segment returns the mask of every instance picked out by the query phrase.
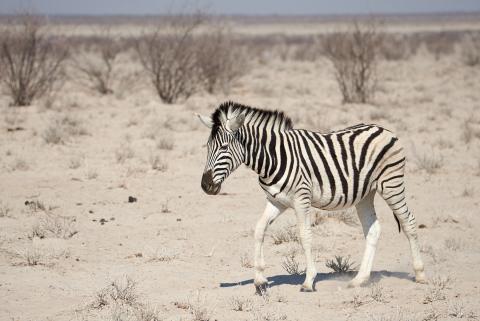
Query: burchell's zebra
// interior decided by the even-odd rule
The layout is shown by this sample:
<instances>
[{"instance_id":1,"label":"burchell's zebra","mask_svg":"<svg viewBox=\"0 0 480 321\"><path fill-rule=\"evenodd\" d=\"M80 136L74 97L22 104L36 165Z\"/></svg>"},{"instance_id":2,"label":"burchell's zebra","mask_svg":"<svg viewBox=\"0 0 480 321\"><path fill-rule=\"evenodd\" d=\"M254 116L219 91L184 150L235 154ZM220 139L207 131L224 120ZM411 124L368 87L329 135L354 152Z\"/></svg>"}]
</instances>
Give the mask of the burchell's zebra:
<instances>
[{"instance_id":1,"label":"burchell's zebra","mask_svg":"<svg viewBox=\"0 0 480 321\"><path fill-rule=\"evenodd\" d=\"M264 268L263 242L266 229L285 209L292 208L296 211L298 229L307 264L306 276L301 291L313 291L314 280L317 274L311 251L311 207L328 210L336 210L356 206L366 240L366 248L358 274L348 285L358 286L368 281L372 267L377 241L380 235L380 226L374 210L375 191L385 200L393 212L399 228L401 227L409 240L416 282L425 282L424 266L420 255L416 231L416 220L406 205L404 178L405 155L397 138L389 131L378 126L361 124L338 131L326 134L293 128L292 121L281 112L260 110L231 102L227 102L220 105L210 117L198 115L201 121L212 130L207 145L207 160L201 183L202 189L208 194L218 194L222 183L242 162L259 174L259 184L267 195L267 204L263 215L258 221L255 231L255 276L254 283L258 292L268 284L263 274Z\"/></svg>"}]
</instances>

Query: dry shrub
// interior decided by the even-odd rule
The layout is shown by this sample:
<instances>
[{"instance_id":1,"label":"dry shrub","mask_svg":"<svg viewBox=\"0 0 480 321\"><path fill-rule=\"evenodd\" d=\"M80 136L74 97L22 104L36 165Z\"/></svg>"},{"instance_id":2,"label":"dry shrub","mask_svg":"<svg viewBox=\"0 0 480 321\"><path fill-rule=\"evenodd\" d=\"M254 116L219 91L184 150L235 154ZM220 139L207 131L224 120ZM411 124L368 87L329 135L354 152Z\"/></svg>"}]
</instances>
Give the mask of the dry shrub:
<instances>
[{"instance_id":1,"label":"dry shrub","mask_svg":"<svg viewBox=\"0 0 480 321\"><path fill-rule=\"evenodd\" d=\"M39 18L31 15L22 15L17 23L13 24L4 30L4 35L0 40L0 68L2 71L2 75L1 79L5 86L7 95L12 99L12 105L17 106L26 106L30 105L33 99L41 97L50 92L64 75L63 70L63 66L68 54L68 50L53 39L53 37L46 36L44 30L44 25Z\"/></svg>"},{"instance_id":2,"label":"dry shrub","mask_svg":"<svg viewBox=\"0 0 480 321\"><path fill-rule=\"evenodd\" d=\"M253 307L253 303L251 299L246 299L239 297L235 296L229 299L231 300L229 301L231 309L235 311L250 311Z\"/></svg>"},{"instance_id":3,"label":"dry shrub","mask_svg":"<svg viewBox=\"0 0 480 321\"><path fill-rule=\"evenodd\" d=\"M299 239L295 229L292 227L285 227L280 230L273 231L271 237L272 235L273 242L275 245L279 245L284 243L293 242L299 242Z\"/></svg>"},{"instance_id":4,"label":"dry shrub","mask_svg":"<svg viewBox=\"0 0 480 321\"><path fill-rule=\"evenodd\" d=\"M461 52L462 61L465 65L473 67L474 66L480 65L480 33L471 33L466 36L462 43Z\"/></svg>"},{"instance_id":5,"label":"dry shrub","mask_svg":"<svg viewBox=\"0 0 480 321\"><path fill-rule=\"evenodd\" d=\"M177 16L167 22L163 29L159 26L154 32L145 35L138 40L135 47L137 55L142 66L149 76L151 82L162 101L169 104L174 103L181 98L185 99L189 97L200 89L201 76L196 59L197 45L193 33L200 26L203 21L203 16L199 14L187 16Z\"/></svg>"},{"instance_id":6,"label":"dry shrub","mask_svg":"<svg viewBox=\"0 0 480 321\"><path fill-rule=\"evenodd\" d=\"M347 273L354 270L356 268L354 262L350 261L350 257L336 256L335 257L335 258L331 260L327 260L325 266L333 270L334 272L344 274L342 273Z\"/></svg>"},{"instance_id":7,"label":"dry shrub","mask_svg":"<svg viewBox=\"0 0 480 321\"><path fill-rule=\"evenodd\" d=\"M443 158L432 150L430 153L426 152L421 153L417 152L414 145L412 149L414 160L419 170L425 170L429 174L433 174L437 172L441 168L442 168L444 163Z\"/></svg>"},{"instance_id":8,"label":"dry shrub","mask_svg":"<svg viewBox=\"0 0 480 321\"><path fill-rule=\"evenodd\" d=\"M96 319L101 320L144 321L158 321L163 320L156 309L147 304L140 301L137 292L137 284L134 280L127 276L112 282L106 287L95 294L93 302L87 307L90 311L95 309L99 315ZM88 313L88 319L91 319L91 313Z\"/></svg>"},{"instance_id":9,"label":"dry shrub","mask_svg":"<svg viewBox=\"0 0 480 321\"><path fill-rule=\"evenodd\" d=\"M282 264L283 269L289 274L292 275L300 275L304 274L306 270L304 269L300 269L300 267L299 263L296 258L298 252L294 249L292 249L284 256Z\"/></svg>"},{"instance_id":10,"label":"dry shrub","mask_svg":"<svg viewBox=\"0 0 480 321\"><path fill-rule=\"evenodd\" d=\"M83 125L82 121L75 117L66 115L61 117L55 117L41 135L47 144L63 144L67 142L71 137L87 135L88 132Z\"/></svg>"},{"instance_id":11,"label":"dry shrub","mask_svg":"<svg viewBox=\"0 0 480 321\"><path fill-rule=\"evenodd\" d=\"M41 218L35 223L29 236L31 238L37 237L42 239L48 237L60 238L67 239L73 236L78 233L75 227L75 218L51 214L46 214L45 218Z\"/></svg>"},{"instance_id":12,"label":"dry shrub","mask_svg":"<svg viewBox=\"0 0 480 321\"><path fill-rule=\"evenodd\" d=\"M113 93L112 82L114 79L118 77L115 73L119 54L123 51L123 47L120 42L108 36L106 36L98 40L92 48L88 51L75 58L73 65L80 75L79 82L84 85L104 95Z\"/></svg>"},{"instance_id":13,"label":"dry shrub","mask_svg":"<svg viewBox=\"0 0 480 321\"><path fill-rule=\"evenodd\" d=\"M435 60L439 60L442 56L449 55L454 53L455 48L454 44L457 39L457 34L450 32L434 32L423 35L423 38L427 51L434 56Z\"/></svg>"},{"instance_id":14,"label":"dry shrub","mask_svg":"<svg viewBox=\"0 0 480 321\"><path fill-rule=\"evenodd\" d=\"M382 57L387 60L391 61L395 61L406 60L411 57L414 53L410 44L410 40L407 35L395 34L393 35L383 36L379 50Z\"/></svg>"},{"instance_id":15,"label":"dry shrub","mask_svg":"<svg viewBox=\"0 0 480 321\"><path fill-rule=\"evenodd\" d=\"M199 47L197 57L197 61L203 80L205 90L210 93L221 91L228 94L233 82L245 73L247 65L246 57L241 47L234 44L232 33L222 27L217 27L212 32L202 36L198 39Z\"/></svg>"},{"instance_id":16,"label":"dry shrub","mask_svg":"<svg viewBox=\"0 0 480 321\"><path fill-rule=\"evenodd\" d=\"M378 32L375 24L370 24L362 25L354 23L353 30L346 32L340 32L329 35L325 40L324 49L327 59L331 61L335 70L335 74L343 99L343 103L365 103L371 101L374 95L376 88L376 71L378 56L378 49L381 42L381 38Z\"/></svg>"},{"instance_id":17,"label":"dry shrub","mask_svg":"<svg viewBox=\"0 0 480 321\"><path fill-rule=\"evenodd\" d=\"M9 217L11 212L11 208L6 204L1 201L0 202L0 217Z\"/></svg>"}]
</instances>

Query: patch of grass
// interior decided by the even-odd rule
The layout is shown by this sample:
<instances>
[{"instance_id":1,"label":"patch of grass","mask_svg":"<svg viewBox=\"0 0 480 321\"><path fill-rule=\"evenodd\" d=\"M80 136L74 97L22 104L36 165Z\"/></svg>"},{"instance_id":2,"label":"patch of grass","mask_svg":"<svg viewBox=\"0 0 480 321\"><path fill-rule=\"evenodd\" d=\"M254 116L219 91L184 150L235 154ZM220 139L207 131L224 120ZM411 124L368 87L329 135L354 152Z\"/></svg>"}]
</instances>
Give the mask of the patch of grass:
<instances>
[{"instance_id":1,"label":"patch of grass","mask_svg":"<svg viewBox=\"0 0 480 321\"><path fill-rule=\"evenodd\" d=\"M294 250L292 250L284 256L282 264L283 269L289 274L292 275L300 275L305 274L306 269L300 269L299 264L299 263L296 259L297 252Z\"/></svg>"},{"instance_id":2,"label":"patch of grass","mask_svg":"<svg viewBox=\"0 0 480 321\"><path fill-rule=\"evenodd\" d=\"M446 298L444 291L447 287L450 282L450 278L449 277L439 276L435 276L437 277L432 278L429 284L429 287L424 297L423 302L425 304L431 303L437 301L445 300Z\"/></svg>"},{"instance_id":3,"label":"patch of grass","mask_svg":"<svg viewBox=\"0 0 480 321\"><path fill-rule=\"evenodd\" d=\"M336 273L344 274L353 271L356 267L354 261L350 261L350 257L336 256L335 257L335 258L331 260L327 260L326 264L326 267L331 269Z\"/></svg>"},{"instance_id":4,"label":"patch of grass","mask_svg":"<svg viewBox=\"0 0 480 321\"><path fill-rule=\"evenodd\" d=\"M86 177L88 180L92 180L97 178L98 177L98 173L96 169L94 168L88 168L87 172L86 173Z\"/></svg>"},{"instance_id":5,"label":"patch of grass","mask_svg":"<svg viewBox=\"0 0 480 321\"><path fill-rule=\"evenodd\" d=\"M241 266L244 268L249 268L247 269L253 268L253 265L248 254L246 253L245 253L241 255L240 260Z\"/></svg>"},{"instance_id":6,"label":"patch of grass","mask_svg":"<svg viewBox=\"0 0 480 321\"><path fill-rule=\"evenodd\" d=\"M28 266L35 266L43 263L40 262L45 258L43 254L38 248L34 247L30 247L18 252L18 254L22 260L22 264L23 263Z\"/></svg>"},{"instance_id":7,"label":"patch of grass","mask_svg":"<svg viewBox=\"0 0 480 321\"><path fill-rule=\"evenodd\" d=\"M124 164L127 159L131 159L135 156L135 152L134 151L131 147L127 145L128 146L122 146L118 148L115 152L115 158L117 162L117 163Z\"/></svg>"},{"instance_id":8,"label":"patch of grass","mask_svg":"<svg viewBox=\"0 0 480 321\"><path fill-rule=\"evenodd\" d=\"M11 166L12 170L26 171L30 169L30 167L25 159L18 157L16 157Z\"/></svg>"},{"instance_id":9,"label":"patch of grass","mask_svg":"<svg viewBox=\"0 0 480 321\"><path fill-rule=\"evenodd\" d=\"M251 310L253 306L253 302L249 299L245 299L240 297L235 296L230 298L229 303L230 306L233 311L249 311Z\"/></svg>"},{"instance_id":10,"label":"patch of grass","mask_svg":"<svg viewBox=\"0 0 480 321\"><path fill-rule=\"evenodd\" d=\"M463 247L463 243L461 241L461 240L454 238L449 238L444 240L444 245L447 250L453 251L457 251L459 250Z\"/></svg>"},{"instance_id":11,"label":"patch of grass","mask_svg":"<svg viewBox=\"0 0 480 321\"><path fill-rule=\"evenodd\" d=\"M161 150L173 150L174 146L174 143L173 138L166 138L162 137L164 138L158 138L156 141L156 147Z\"/></svg>"},{"instance_id":12,"label":"patch of grass","mask_svg":"<svg viewBox=\"0 0 480 321\"><path fill-rule=\"evenodd\" d=\"M414 159L415 164L416 164L418 169L423 170L424 170L429 174L433 174L437 172L444 165L443 158L437 154L433 151L429 153L423 153L419 154L414 147L413 151Z\"/></svg>"},{"instance_id":13,"label":"patch of grass","mask_svg":"<svg viewBox=\"0 0 480 321\"><path fill-rule=\"evenodd\" d=\"M9 217L11 212L11 208L6 204L1 201L0 202L0 217Z\"/></svg>"},{"instance_id":14,"label":"patch of grass","mask_svg":"<svg viewBox=\"0 0 480 321\"><path fill-rule=\"evenodd\" d=\"M168 167L168 163L163 160L158 154L151 153L149 157L149 162L151 169L158 171L163 172L167 171Z\"/></svg>"},{"instance_id":15,"label":"patch of grass","mask_svg":"<svg viewBox=\"0 0 480 321\"><path fill-rule=\"evenodd\" d=\"M208 306L208 304L205 296L201 296L199 292L198 292L195 299L194 299L192 303L190 300L188 309L192 317L192 321L208 321L212 320L212 312Z\"/></svg>"},{"instance_id":16,"label":"patch of grass","mask_svg":"<svg viewBox=\"0 0 480 321\"><path fill-rule=\"evenodd\" d=\"M51 214L47 214L44 218L39 219L33 226L29 236L31 238L37 237L42 239L48 237L60 238L67 239L78 233L74 226L75 222L75 218L56 215Z\"/></svg>"},{"instance_id":17,"label":"patch of grass","mask_svg":"<svg viewBox=\"0 0 480 321\"><path fill-rule=\"evenodd\" d=\"M386 300L383 287L377 282L376 282L372 284L370 288L370 296L374 301L382 303L387 303L388 301Z\"/></svg>"},{"instance_id":18,"label":"patch of grass","mask_svg":"<svg viewBox=\"0 0 480 321\"><path fill-rule=\"evenodd\" d=\"M299 242L299 239L296 232L294 228L289 227L285 227L281 229L274 231L271 236L275 245L279 245L284 243L293 242Z\"/></svg>"}]
</instances>

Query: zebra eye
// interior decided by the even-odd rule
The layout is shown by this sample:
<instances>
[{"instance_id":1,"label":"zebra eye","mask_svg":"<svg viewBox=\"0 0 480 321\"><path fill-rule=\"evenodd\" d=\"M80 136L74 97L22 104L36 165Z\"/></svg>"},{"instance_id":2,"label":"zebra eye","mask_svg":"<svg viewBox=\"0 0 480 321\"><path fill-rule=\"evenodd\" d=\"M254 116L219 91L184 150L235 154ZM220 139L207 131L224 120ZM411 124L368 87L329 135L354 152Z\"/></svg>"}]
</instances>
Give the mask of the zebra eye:
<instances>
[{"instance_id":1,"label":"zebra eye","mask_svg":"<svg viewBox=\"0 0 480 321\"><path fill-rule=\"evenodd\" d=\"M220 147L220 151L226 151L228 148L228 144L225 144Z\"/></svg>"}]
</instances>

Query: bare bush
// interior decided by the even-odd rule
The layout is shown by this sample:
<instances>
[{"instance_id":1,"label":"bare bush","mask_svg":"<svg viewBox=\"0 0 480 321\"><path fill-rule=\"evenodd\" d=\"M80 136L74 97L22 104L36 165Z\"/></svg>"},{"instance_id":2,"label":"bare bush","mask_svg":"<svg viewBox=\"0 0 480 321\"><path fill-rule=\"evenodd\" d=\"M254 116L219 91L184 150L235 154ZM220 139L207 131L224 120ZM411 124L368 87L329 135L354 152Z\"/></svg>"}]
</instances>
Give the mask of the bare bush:
<instances>
[{"instance_id":1,"label":"bare bush","mask_svg":"<svg viewBox=\"0 0 480 321\"><path fill-rule=\"evenodd\" d=\"M381 41L379 50L383 58L390 61L395 61L406 60L412 56L413 52L412 53L411 42L407 35L389 35L389 37L382 37L382 41Z\"/></svg>"},{"instance_id":2,"label":"bare bush","mask_svg":"<svg viewBox=\"0 0 480 321\"><path fill-rule=\"evenodd\" d=\"M424 297L423 302L424 304L431 303L437 301L445 300L446 298L444 291L448 286L448 285L451 281L449 277L441 276L437 276L433 278L429 284L429 287Z\"/></svg>"},{"instance_id":3,"label":"bare bush","mask_svg":"<svg viewBox=\"0 0 480 321\"><path fill-rule=\"evenodd\" d=\"M378 49L380 44L381 38L374 24L362 25L355 23L352 31L335 33L328 36L325 40L324 49L327 59L331 61L335 70L335 74L343 99L343 103L365 103L371 101L374 95L376 88L376 71L378 56Z\"/></svg>"},{"instance_id":4,"label":"bare bush","mask_svg":"<svg viewBox=\"0 0 480 321\"><path fill-rule=\"evenodd\" d=\"M415 147L413 146L414 161L420 170L425 170L429 174L433 174L437 172L443 166L444 162L442 157L434 152L426 153L428 152L418 153Z\"/></svg>"},{"instance_id":5,"label":"bare bush","mask_svg":"<svg viewBox=\"0 0 480 321\"><path fill-rule=\"evenodd\" d=\"M246 68L246 59L244 53L238 45L236 46L232 40L232 35L225 29L220 27L212 32L204 35L198 40L199 46L197 60L198 66L200 70L206 91L212 93L220 90L227 94L232 83L244 73Z\"/></svg>"},{"instance_id":6,"label":"bare bush","mask_svg":"<svg viewBox=\"0 0 480 321\"><path fill-rule=\"evenodd\" d=\"M480 65L480 33L471 34L467 35L463 42L462 41L461 54L462 60L465 65L473 67L474 66Z\"/></svg>"},{"instance_id":7,"label":"bare bush","mask_svg":"<svg viewBox=\"0 0 480 321\"><path fill-rule=\"evenodd\" d=\"M0 217L6 217L10 216L11 208L6 204L1 201L0 202Z\"/></svg>"},{"instance_id":8,"label":"bare bush","mask_svg":"<svg viewBox=\"0 0 480 321\"><path fill-rule=\"evenodd\" d=\"M271 236L272 236L273 242L275 245L279 245L283 243L294 242L299 242L299 239L297 234L294 228L289 227L285 227L280 230L277 230L273 232Z\"/></svg>"},{"instance_id":9,"label":"bare bush","mask_svg":"<svg viewBox=\"0 0 480 321\"><path fill-rule=\"evenodd\" d=\"M325 265L332 270L337 273L347 273L354 270L355 268L355 263L351 261L350 262L350 257L336 256L335 257L335 258L331 260L327 260L326 264Z\"/></svg>"},{"instance_id":10,"label":"bare bush","mask_svg":"<svg viewBox=\"0 0 480 321\"><path fill-rule=\"evenodd\" d=\"M248 299L246 299L239 297L235 296L231 298L230 299L230 303L229 301L232 310L237 311L249 311L252 309L253 305L253 304L252 300Z\"/></svg>"},{"instance_id":11,"label":"bare bush","mask_svg":"<svg viewBox=\"0 0 480 321\"><path fill-rule=\"evenodd\" d=\"M115 74L117 59L123 48L119 42L107 36L98 41L94 47L89 51L74 59L74 67L79 73L81 77L80 82L104 95L113 93L112 82L114 78Z\"/></svg>"},{"instance_id":12,"label":"bare bush","mask_svg":"<svg viewBox=\"0 0 480 321\"><path fill-rule=\"evenodd\" d=\"M159 27L152 33L143 36L137 43L135 47L140 61L144 69L148 73L151 82L162 101L169 104L176 102L180 98L187 98L200 89L201 76L196 59L196 55L197 45L195 41L193 33L200 26L203 21L202 15L198 14L189 16L179 16L172 20L166 25L164 30Z\"/></svg>"},{"instance_id":13,"label":"bare bush","mask_svg":"<svg viewBox=\"0 0 480 321\"><path fill-rule=\"evenodd\" d=\"M2 71L2 81L6 88L7 93L12 99L12 105L17 106L29 106L34 99L40 97L51 91L53 88L63 76L63 66L68 55L68 51L51 37L46 36L44 32L44 26L39 18L29 15L22 16L19 24L15 24L5 30L5 34L0 40L0 68Z\"/></svg>"},{"instance_id":14,"label":"bare bush","mask_svg":"<svg viewBox=\"0 0 480 321\"><path fill-rule=\"evenodd\" d=\"M62 117L55 117L44 131L42 134L42 137L47 144L63 144L67 142L71 137L78 136L83 136L88 134L88 132L83 125L83 123L80 119L70 116L66 115Z\"/></svg>"},{"instance_id":15,"label":"bare bush","mask_svg":"<svg viewBox=\"0 0 480 321\"><path fill-rule=\"evenodd\" d=\"M304 269L300 269L299 264L299 263L296 259L296 257L297 253L295 249L291 250L285 255L282 263L282 267L283 267L285 271L291 275L300 275L304 274L306 270Z\"/></svg>"},{"instance_id":16,"label":"bare bush","mask_svg":"<svg viewBox=\"0 0 480 321\"><path fill-rule=\"evenodd\" d=\"M45 217L40 219L35 223L29 236L32 238L37 237L42 239L47 237L51 237L67 239L73 236L78 233L75 227L75 218L51 214L47 214Z\"/></svg>"}]
</instances>

